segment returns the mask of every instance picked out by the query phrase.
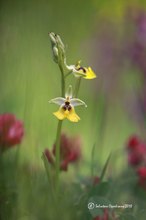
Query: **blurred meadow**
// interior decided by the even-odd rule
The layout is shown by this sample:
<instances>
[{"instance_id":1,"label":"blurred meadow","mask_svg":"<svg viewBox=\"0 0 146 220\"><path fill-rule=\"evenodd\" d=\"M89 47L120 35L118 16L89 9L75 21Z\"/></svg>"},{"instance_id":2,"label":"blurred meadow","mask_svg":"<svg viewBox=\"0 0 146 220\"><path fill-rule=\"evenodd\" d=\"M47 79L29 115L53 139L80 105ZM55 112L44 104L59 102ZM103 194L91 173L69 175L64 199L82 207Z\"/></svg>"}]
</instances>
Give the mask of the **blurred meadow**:
<instances>
[{"instance_id":1,"label":"blurred meadow","mask_svg":"<svg viewBox=\"0 0 146 220\"><path fill-rule=\"evenodd\" d=\"M48 101L53 98L59 97L61 92L59 67L53 61L50 41L48 33L52 31L59 34L65 45L68 64L75 64L78 60L82 60L83 66L91 66L98 77L94 80L82 80L79 94L79 98L85 101L88 107L84 109L79 107L76 111L82 120L77 123L72 123L68 120L64 120L63 125L63 132L70 136L80 135L82 146L82 158L78 168L70 167L68 172L62 174L62 179L66 179L67 183L71 179L75 179L75 175L81 178L83 175L90 176L90 168L92 149L95 144L94 161L95 159L97 164L96 171L98 176L111 150L113 155L110 165L110 174L120 175L118 174L127 167L127 159L124 149L129 136L136 134L141 136L141 138L145 138L145 123L139 105L139 94L143 94L145 99L144 89L146 77L146 67L141 68L142 64L134 61L140 57L137 47L138 17L142 13L146 13L146 2L141 0L125 1L127 0L94 0L90 1L84 0L77 1L37 0L4 0L0 0L0 42L1 46L0 53L0 114L7 113L12 113L24 123L24 135L22 143L20 145L5 152L4 159L7 163L6 170L10 169L7 179L12 179L9 183L13 187L17 186L17 200L12 196L9 203L14 200L15 208L10 205L13 214L11 216L7 215L1 215L2 220L9 220L13 219L24 220L43 220L47 219L51 220L56 219L46 214L42 217L37 209L38 206L45 213L54 212L43 206L45 199L41 197L41 193L47 192L47 179L42 158L42 152L47 148L51 149L55 141L57 128L57 121L52 113L57 110L57 106L48 104ZM13 158L17 159L19 169L18 173L13 172ZM67 86L71 83L74 77L73 75L67 79ZM146 55L146 39L144 43L145 52L141 52ZM146 36L146 17L145 20L145 31L144 39ZM65 215L64 220L73 218ZM29 210L31 202L31 196L33 199L31 209ZM11 181L15 179L15 184ZM133 48L134 42L136 46Z\"/></svg>"}]
</instances>

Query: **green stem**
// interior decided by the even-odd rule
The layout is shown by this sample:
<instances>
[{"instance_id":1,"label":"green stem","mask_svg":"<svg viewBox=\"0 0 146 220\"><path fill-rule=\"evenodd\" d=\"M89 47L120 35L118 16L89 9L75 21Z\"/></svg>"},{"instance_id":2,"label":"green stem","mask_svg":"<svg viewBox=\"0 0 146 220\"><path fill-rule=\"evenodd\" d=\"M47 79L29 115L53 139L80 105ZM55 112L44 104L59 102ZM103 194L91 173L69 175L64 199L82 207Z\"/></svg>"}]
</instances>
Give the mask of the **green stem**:
<instances>
[{"instance_id":1,"label":"green stem","mask_svg":"<svg viewBox=\"0 0 146 220\"><path fill-rule=\"evenodd\" d=\"M58 122L57 132L56 139L56 190L58 193L59 185L59 180L60 166L60 140L61 134L62 122L60 119Z\"/></svg>"},{"instance_id":2,"label":"green stem","mask_svg":"<svg viewBox=\"0 0 146 220\"><path fill-rule=\"evenodd\" d=\"M81 77L79 77L76 82L74 93L74 97L77 97L78 95L79 90L81 82Z\"/></svg>"},{"instance_id":3,"label":"green stem","mask_svg":"<svg viewBox=\"0 0 146 220\"><path fill-rule=\"evenodd\" d=\"M46 156L44 152L42 155L42 159L44 163L44 165L47 175L48 179L51 189L52 198L56 203L56 198L54 186L53 182L52 173L50 167L50 165Z\"/></svg>"},{"instance_id":4,"label":"green stem","mask_svg":"<svg viewBox=\"0 0 146 220\"><path fill-rule=\"evenodd\" d=\"M62 92L62 97L65 97L65 81L64 72L62 66L63 65L59 65L59 66L61 73L61 82L62 90L61 88Z\"/></svg>"},{"instance_id":5,"label":"green stem","mask_svg":"<svg viewBox=\"0 0 146 220\"><path fill-rule=\"evenodd\" d=\"M111 153L110 153L106 161L100 176L100 181L101 183L103 179L105 175L105 173L106 171L111 157Z\"/></svg>"},{"instance_id":6,"label":"green stem","mask_svg":"<svg viewBox=\"0 0 146 220\"><path fill-rule=\"evenodd\" d=\"M70 71L65 75L65 80L70 74L71 76L71 71Z\"/></svg>"},{"instance_id":7,"label":"green stem","mask_svg":"<svg viewBox=\"0 0 146 220\"><path fill-rule=\"evenodd\" d=\"M60 165L60 142L61 134L62 124L62 120L59 120L58 123L56 138L56 183L55 181L56 185L56 191L58 194L59 186L59 181ZM65 80L64 73L61 63L59 66L61 73L61 89L62 97L65 97Z\"/></svg>"}]
</instances>

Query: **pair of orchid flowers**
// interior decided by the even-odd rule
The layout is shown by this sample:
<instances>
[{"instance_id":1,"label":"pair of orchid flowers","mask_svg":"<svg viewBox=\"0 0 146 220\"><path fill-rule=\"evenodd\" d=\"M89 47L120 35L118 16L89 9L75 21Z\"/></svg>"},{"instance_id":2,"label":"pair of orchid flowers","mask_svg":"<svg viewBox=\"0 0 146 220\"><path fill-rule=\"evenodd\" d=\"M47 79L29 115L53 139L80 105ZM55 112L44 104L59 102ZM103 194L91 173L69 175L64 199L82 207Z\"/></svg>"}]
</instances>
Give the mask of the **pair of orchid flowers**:
<instances>
[{"instance_id":1,"label":"pair of orchid flowers","mask_svg":"<svg viewBox=\"0 0 146 220\"><path fill-rule=\"evenodd\" d=\"M68 66L66 63L66 59L64 45L61 40L60 36L55 34L52 31L49 35L51 40L52 48L54 59L54 61L60 65L70 73L72 74L73 73L75 77L82 77L86 79L92 79L96 78L96 76L93 70L89 66L88 68L80 66L80 60L76 65L72 65ZM66 118L72 122L77 122L81 119L80 118L76 113L74 107L77 106L83 106L87 107L87 105L81 100L77 98L73 98L72 91L72 86L69 86L69 87L65 95L65 99L64 97L58 97L49 101L49 103L53 103L59 105L60 107L58 111L53 113L59 120L62 120Z\"/></svg>"}]
</instances>

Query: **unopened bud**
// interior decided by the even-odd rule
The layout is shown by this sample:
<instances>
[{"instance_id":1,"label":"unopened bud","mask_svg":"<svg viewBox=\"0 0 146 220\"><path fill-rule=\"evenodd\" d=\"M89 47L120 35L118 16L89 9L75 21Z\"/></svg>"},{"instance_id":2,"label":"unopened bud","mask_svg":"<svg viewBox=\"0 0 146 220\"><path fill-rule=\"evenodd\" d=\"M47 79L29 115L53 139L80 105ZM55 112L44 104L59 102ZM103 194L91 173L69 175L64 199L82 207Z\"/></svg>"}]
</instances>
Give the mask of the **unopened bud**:
<instances>
[{"instance_id":1,"label":"unopened bud","mask_svg":"<svg viewBox=\"0 0 146 220\"><path fill-rule=\"evenodd\" d=\"M63 48L65 48L63 43L59 35L57 35L57 39L59 47L63 50L65 49Z\"/></svg>"},{"instance_id":2,"label":"unopened bud","mask_svg":"<svg viewBox=\"0 0 146 220\"><path fill-rule=\"evenodd\" d=\"M64 68L66 64L66 60L65 49L64 45L59 35L56 34L52 32L50 32L49 35L51 42L52 50L53 54L53 58L56 63L59 63L60 67L61 65L63 69Z\"/></svg>"},{"instance_id":3,"label":"unopened bud","mask_svg":"<svg viewBox=\"0 0 146 220\"><path fill-rule=\"evenodd\" d=\"M53 47L53 52L54 60L57 64L58 62L58 50L56 46Z\"/></svg>"},{"instance_id":4,"label":"unopened bud","mask_svg":"<svg viewBox=\"0 0 146 220\"><path fill-rule=\"evenodd\" d=\"M56 44L56 40L55 35L53 32L50 32L49 34L51 41L52 44Z\"/></svg>"}]
</instances>

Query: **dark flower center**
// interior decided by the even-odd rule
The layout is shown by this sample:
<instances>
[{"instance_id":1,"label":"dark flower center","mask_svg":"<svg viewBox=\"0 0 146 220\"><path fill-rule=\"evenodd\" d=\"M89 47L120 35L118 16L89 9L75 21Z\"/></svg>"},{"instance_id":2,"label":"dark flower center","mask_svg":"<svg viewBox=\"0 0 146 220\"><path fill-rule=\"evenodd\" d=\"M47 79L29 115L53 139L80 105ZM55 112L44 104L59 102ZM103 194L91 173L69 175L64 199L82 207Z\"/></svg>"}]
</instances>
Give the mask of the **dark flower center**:
<instances>
[{"instance_id":1,"label":"dark flower center","mask_svg":"<svg viewBox=\"0 0 146 220\"><path fill-rule=\"evenodd\" d=\"M66 106L70 105L70 103L71 102L67 101L65 103Z\"/></svg>"},{"instance_id":2,"label":"dark flower center","mask_svg":"<svg viewBox=\"0 0 146 220\"><path fill-rule=\"evenodd\" d=\"M64 106L62 107L66 112L66 110L70 111L72 108L69 101L66 101Z\"/></svg>"},{"instance_id":3,"label":"dark flower center","mask_svg":"<svg viewBox=\"0 0 146 220\"><path fill-rule=\"evenodd\" d=\"M80 68L77 68L77 71L81 70L85 73L86 73L86 69L82 67L78 67Z\"/></svg>"}]
</instances>

